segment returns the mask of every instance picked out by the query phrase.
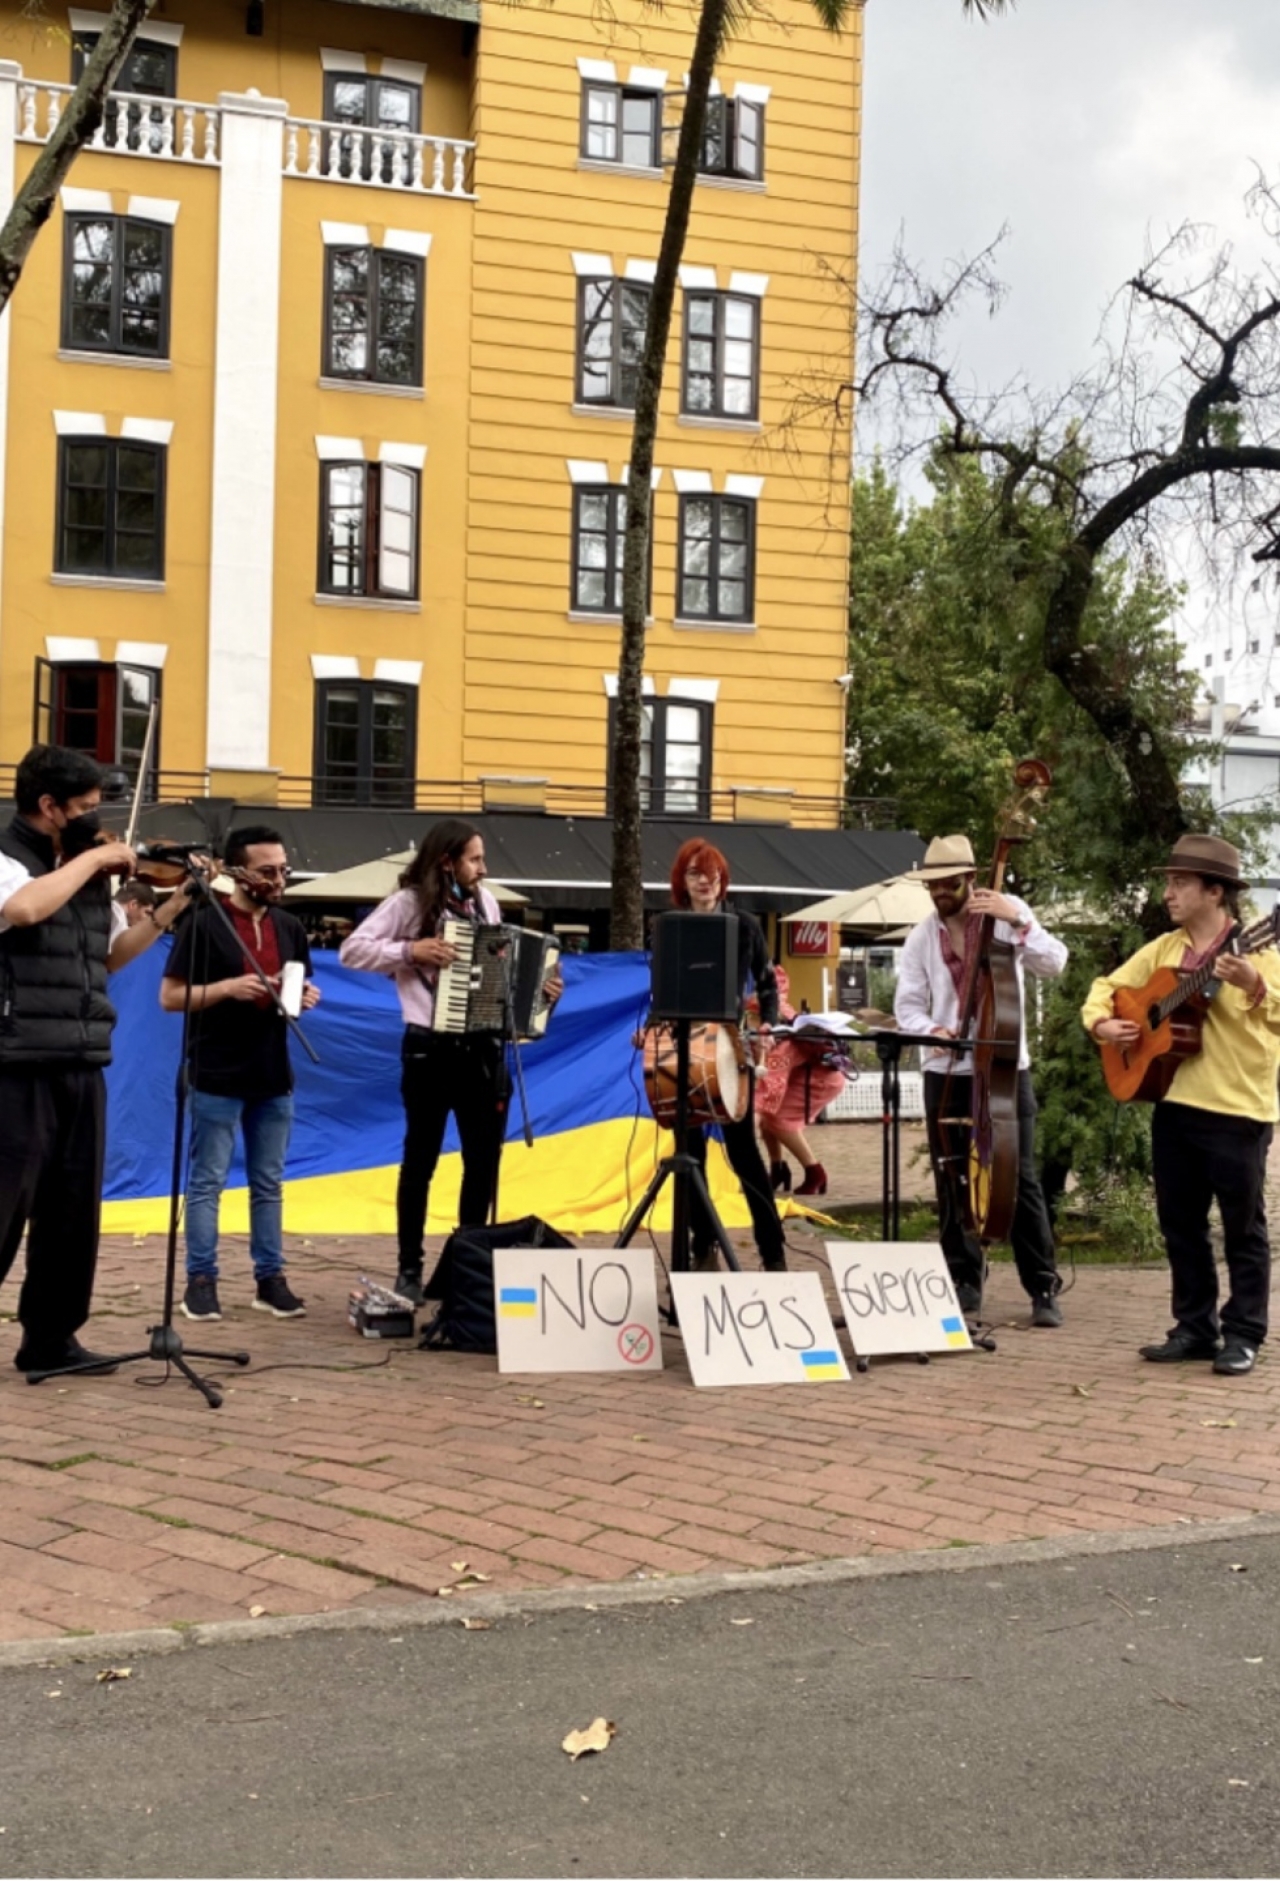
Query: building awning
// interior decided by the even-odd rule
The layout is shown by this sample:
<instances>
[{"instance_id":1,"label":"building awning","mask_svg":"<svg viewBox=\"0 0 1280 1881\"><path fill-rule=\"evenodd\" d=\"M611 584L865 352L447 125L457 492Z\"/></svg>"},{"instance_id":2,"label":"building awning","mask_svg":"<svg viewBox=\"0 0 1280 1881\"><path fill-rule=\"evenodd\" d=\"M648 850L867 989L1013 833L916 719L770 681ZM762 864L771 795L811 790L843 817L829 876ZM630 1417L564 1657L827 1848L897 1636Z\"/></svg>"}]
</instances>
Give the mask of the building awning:
<instances>
[{"instance_id":1,"label":"building awning","mask_svg":"<svg viewBox=\"0 0 1280 1881\"><path fill-rule=\"evenodd\" d=\"M480 0L343 0L343 3L365 7L446 18L472 24L479 24L481 16Z\"/></svg>"}]
</instances>

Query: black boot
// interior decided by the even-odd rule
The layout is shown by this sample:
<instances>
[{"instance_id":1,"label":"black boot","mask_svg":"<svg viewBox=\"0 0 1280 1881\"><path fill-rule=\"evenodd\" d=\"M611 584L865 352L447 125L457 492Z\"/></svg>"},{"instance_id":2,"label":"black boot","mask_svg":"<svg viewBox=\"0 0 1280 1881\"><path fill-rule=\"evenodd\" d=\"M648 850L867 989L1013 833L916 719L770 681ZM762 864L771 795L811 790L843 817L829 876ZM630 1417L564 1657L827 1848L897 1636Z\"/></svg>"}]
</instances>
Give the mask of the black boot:
<instances>
[{"instance_id":1,"label":"black boot","mask_svg":"<svg viewBox=\"0 0 1280 1881\"><path fill-rule=\"evenodd\" d=\"M782 1191L789 1192L792 1185L789 1165L784 1161L775 1161L770 1163L769 1171L772 1188L774 1192Z\"/></svg>"}]
</instances>

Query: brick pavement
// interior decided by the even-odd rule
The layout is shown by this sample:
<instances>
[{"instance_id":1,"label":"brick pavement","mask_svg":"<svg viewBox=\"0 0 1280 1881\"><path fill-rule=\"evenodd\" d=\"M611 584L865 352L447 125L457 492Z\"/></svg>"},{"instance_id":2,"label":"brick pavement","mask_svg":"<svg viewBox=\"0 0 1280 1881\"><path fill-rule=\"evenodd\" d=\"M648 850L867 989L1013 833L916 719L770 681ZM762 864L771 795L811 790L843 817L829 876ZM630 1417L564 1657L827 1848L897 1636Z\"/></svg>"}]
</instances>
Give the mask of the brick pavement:
<instances>
[{"instance_id":1,"label":"brick pavement","mask_svg":"<svg viewBox=\"0 0 1280 1881\"><path fill-rule=\"evenodd\" d=\"M282 1323L251 1311L247 1250L237 1237L224 1264L224 1321L191 1343L251 1349L252 1369L225 1378L226 1404L217 1412L155 1365L31 1389L7 1364L17 1328L0 1327L0 1640L434 1600L467 1569L489 1576L494 1590L805 1562L818 1559L1280 1512L1280 1366L1265 1363L1246 1380L1215 1379L1205 1367L1158 1369L1137 1361L1134 1347L1167 1324L1164 1269L1085 1268L1068 1296L1062 1332L1030 1332L1012 1269L997 1266L987 1299L1000 1349L932 1362L883 1361L845 1386L701 1393L692 1389L678 1337L667 1338L662 1375L501 1379L491 1359L361 1343L344 1326L345 1292L362 1267L390 1275L390 1243L290 1240L291 1277L310 1303L306 1321ZM159 1303L163 1246L153 1237L105 1246L92 1337L100 1348L137 1346ZM838 1200L870 1200L878 1193L879 1137L874 1128L849 1124L815 1133ZM796 1265L819 1260L820 1233L790 1223ZM928 1176L910 1157L917 1130L905 1132L905 1189L921 1193Z\"/></svg>"}]
</instances>

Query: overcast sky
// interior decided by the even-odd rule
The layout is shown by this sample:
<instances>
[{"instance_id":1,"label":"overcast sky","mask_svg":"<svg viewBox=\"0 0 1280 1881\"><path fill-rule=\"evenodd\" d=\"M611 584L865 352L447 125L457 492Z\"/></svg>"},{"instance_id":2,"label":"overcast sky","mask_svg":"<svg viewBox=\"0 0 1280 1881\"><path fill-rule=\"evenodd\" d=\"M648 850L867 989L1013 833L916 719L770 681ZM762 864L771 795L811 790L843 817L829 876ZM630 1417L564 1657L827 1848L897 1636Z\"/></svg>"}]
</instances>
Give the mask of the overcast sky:
<instances>
[{"instance_id":1,"label":"overcast sky","mask_svg":"<svg viewBox=\"0 0 1280 1881\"><path fill-rule=\"evenodd\" d=\"M1280 0L1020 0L1012 14L986 23L964 21L959 0L867 0L861 266L864 280L873 280L902 228L908 252L932 265L981 247L1006 223L1011 231L997 268L1012 291L995 323L977 311L953 330L954 352L994 386L1024 371L1039 384L1058 384L1086 364L1106 301L1142 259L1146 242L1188 219L1211 223L1248 246L1252 238L1241 205L1257 164L1280 174Z\"/></svg>"}]
</instances>

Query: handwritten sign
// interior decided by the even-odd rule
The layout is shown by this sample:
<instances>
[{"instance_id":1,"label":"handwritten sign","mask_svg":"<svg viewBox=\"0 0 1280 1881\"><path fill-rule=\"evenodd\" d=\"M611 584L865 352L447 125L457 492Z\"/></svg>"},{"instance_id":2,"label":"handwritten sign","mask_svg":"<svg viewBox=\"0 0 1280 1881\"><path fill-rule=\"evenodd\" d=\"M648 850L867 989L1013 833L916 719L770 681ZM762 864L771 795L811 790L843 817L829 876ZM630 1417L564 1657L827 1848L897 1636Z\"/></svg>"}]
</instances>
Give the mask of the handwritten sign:
<instances>
[{"instance_id":1,"label":"handwritten sign","mask_svg":"<svg viewBox=\"0 0 1280 1881\"><path fill-rule=\"evenodd\" d=\"M874 1243L827 1241L826 1251L854 1350L861 1357L883 1354L938 1352L971 1349L971 1343L941 1247L934 1243Z\"/></svg>"},{"instance_id":2,"label":"handwritten sign","mask_svg":"<svg viewBox=\"0 0 1280 1881\"><path fill-rule=\"evenodd\" d=\"M564 1250L501 1248L493 1250L499 1372L651 1371L663 1368L653 1255L646 1249L596 1249Z\"/></svg>"},{"instance_id":3,"label":"handwritten sign","mask_svg":"<svg viewBox=\"0 0 1280 1881\"><path fill-rule=\"evenodd\" d=\"M818 1273L672 1273L672 1294L694 1383L700 1387L794 1383L812 1384L849 1379L848 1369L837 1342Z\"/></svg>"}]
</instances>

